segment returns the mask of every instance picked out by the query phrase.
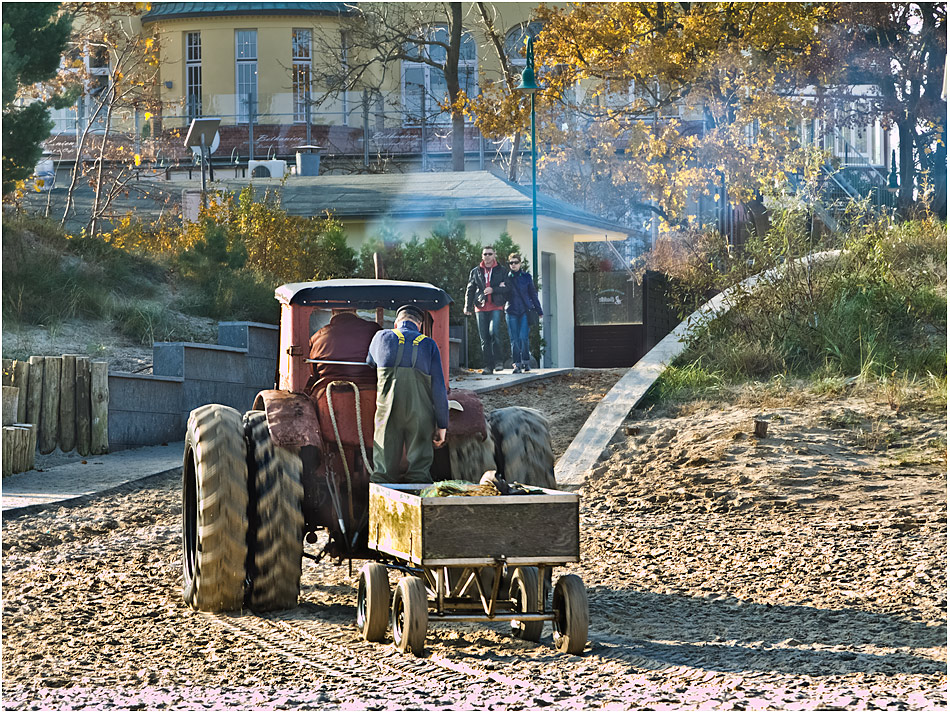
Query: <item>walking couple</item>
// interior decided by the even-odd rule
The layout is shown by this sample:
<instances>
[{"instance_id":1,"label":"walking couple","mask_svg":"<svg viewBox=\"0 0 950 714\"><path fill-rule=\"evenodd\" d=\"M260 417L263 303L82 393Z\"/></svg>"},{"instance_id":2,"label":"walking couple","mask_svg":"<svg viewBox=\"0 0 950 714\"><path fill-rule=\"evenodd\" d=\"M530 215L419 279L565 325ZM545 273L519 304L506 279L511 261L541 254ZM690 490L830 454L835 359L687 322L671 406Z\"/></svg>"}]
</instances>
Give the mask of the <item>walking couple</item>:
<instances>
[{"instance_id":1,"label":"walking couple","mask_svg":"<svg viewBox=\"0 0 950 714\"><path fill-rule=\"evenodd\" d=\"M471 271L465 295L464 314L471 315L475 311L484 363L483 374L492 374L494 370L501 368L502 352L499 330L503 312L508 326L513 373L517 374L530 369L529 339L530 326L543 314L531 273L523 269L520 253L510 253L507 268L498 264L494 247L490 245L482 249L482 262Z\"/></svg>"}]
</instances>

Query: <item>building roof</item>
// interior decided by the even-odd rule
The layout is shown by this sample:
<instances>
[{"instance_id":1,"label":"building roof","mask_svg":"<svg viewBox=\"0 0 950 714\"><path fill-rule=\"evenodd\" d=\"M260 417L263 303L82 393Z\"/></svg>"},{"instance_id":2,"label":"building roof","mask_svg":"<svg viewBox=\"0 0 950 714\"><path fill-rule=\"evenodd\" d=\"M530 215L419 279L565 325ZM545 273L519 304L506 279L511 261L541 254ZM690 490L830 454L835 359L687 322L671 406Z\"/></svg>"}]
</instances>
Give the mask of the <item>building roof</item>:
<instances>
[{"instance_id":1,"label":"building roof","mask_svg":"<svg viewBox=\"0 0 950 714\"><path fill-rule=\"evenodd\" d=\"M278 15L286 16L337 15L352 12L345 2L196 2L188 3L160 2L152 4L150 9L142 18L143 23L168 19L221 16Z\"/></svg>"},{"instance_id":2,"label":"building roof","mask_svg":"<svg viewBox=\"0 0 950 714\"><path fill-rule=\"evenodd\" d=\"M532 215L531 188L517 185L486 171L461 172L442 172L304 176L286 179L252 179L255 192L271 191L280 194L282 207L291 215L315 216L329 211L339 218L371 218L384 215L401 218L438 218L453 210L463 217L482 216L499 217ZM538 193L538 215L593 229L629 234L633 230L629 227L600 217L557 199ZM227 180L222 182L229 191L237 193L247 185L247 180Z\"/></svg>"}]
</instances>

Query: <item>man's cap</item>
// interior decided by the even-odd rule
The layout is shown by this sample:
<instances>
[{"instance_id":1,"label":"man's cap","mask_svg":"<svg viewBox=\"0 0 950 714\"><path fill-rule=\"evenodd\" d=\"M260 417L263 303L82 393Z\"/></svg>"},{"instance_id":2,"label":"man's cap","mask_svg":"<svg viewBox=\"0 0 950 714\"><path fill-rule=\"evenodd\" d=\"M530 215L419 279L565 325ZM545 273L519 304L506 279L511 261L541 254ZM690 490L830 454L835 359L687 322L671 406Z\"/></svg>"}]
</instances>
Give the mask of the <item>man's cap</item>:
<instances>
[{"instance_id":1,"label":"man's cap","mask_svg":"<svg viewBox=\"0 0 950 714\"><path fill-rule=\"evenodd\" d=\"M422 309L412 304L407 304L397 308L397 315L400 313L406 313L408 316L421 323L424 322L425 313Z\"/></svg>"}]
</instances>

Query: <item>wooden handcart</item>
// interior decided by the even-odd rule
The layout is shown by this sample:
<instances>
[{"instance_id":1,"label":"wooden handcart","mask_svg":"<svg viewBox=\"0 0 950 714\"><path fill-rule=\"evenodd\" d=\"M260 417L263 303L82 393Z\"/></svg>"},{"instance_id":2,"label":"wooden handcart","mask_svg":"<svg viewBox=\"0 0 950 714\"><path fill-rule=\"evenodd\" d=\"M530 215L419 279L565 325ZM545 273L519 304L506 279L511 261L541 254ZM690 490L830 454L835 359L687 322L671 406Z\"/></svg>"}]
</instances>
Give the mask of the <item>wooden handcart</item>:
<instances>
[{"instance_id":1,"label":"wooden handcart","mask_svg":"<svg viewBox=\"0 0 950 714\"><path fill-rule=\"evenodd\" d=\"M554 586L550 609L547 604L553 566L579 562L579 497L572 493L543 489L529 495L421 497L422 485L371 484L369 499L369 548L378 552L378 560L366 564L360 571L356 623L367 641L383 641L389 623L398 650L422 654L428 623L467 621L490 622L510 620L514 637L539 642L544 622L552 622L554 646L564 653L580 654L586 645L589 620L587 595L582 580L575 574L561 575ZM389 569L402 573L390 603Z\"/></svg>"}]
</instances>

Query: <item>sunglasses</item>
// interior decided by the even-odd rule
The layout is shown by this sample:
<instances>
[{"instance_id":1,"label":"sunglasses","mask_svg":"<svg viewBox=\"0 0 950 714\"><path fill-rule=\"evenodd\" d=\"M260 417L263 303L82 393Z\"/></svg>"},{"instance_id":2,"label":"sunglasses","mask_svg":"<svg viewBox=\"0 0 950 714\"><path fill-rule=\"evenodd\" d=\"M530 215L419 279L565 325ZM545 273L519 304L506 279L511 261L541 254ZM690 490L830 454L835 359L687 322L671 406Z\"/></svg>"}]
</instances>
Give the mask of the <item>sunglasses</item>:
<instances>
[{"instance_id":1,"label":"sunglasses","mask_svg":"<svg viewBox=\"0 0 950 714\"><path fill-rule=\"evenodd\" d=\"M492 253L482 253L483 257L490 257L496 254Z\"/></svg>"},{"instance_id":2,"label":"sunglasses","mask_svg":"<svg viewBox=\"0 0 950 714\"><path fill-rule=\"evenodd\" d=\"M511 260L510 259L509 264L519 264L522 262L519 260Z\"/></svg>"}]
</instances>

